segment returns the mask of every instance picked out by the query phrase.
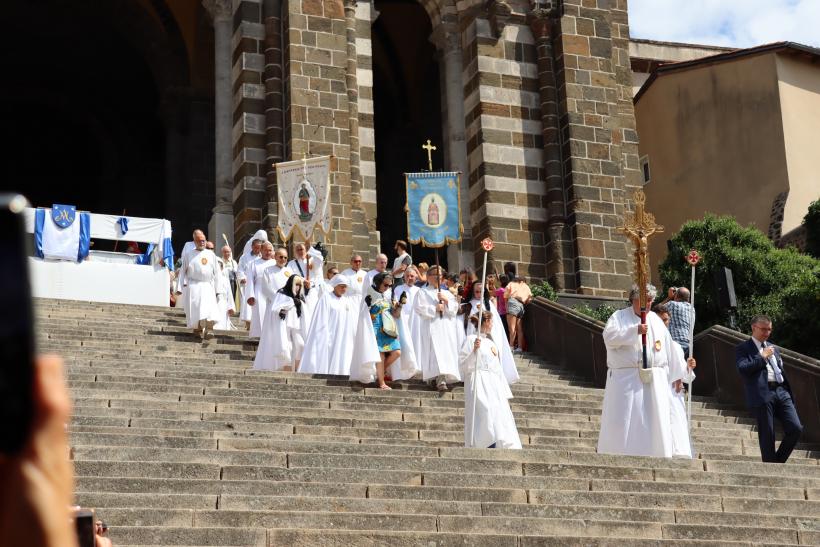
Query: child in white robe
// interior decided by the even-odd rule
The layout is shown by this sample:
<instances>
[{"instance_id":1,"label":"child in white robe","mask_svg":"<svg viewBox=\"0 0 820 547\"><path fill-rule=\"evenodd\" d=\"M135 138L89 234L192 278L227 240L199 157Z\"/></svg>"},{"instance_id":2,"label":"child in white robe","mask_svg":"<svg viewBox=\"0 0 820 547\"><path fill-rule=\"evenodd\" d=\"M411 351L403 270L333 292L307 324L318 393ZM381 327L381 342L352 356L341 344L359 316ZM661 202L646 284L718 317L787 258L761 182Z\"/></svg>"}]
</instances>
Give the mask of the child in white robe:
<instances>
[{"instance_id":1,"label":"child in white robe","mask_svg":"<svg viewBox=\"0 0 820 547\"><path fill-rule=\"evenodd\" d=\"M297 275L290 275L287 280L285 286L276 293L267 307L267 316L263 324L262 333L253 366L254 370L298 370L299 364L304 347L304 338L307 327L303 289L303 279Z\"/></svg>"},{"instance_id":2,"label":"child in white robe","mask_svg":"<svg viewBox=\"0 0 820 547\"><path fill-rule=\"evenodd\" d=\"M492 313L484 311L482 316L481 335L472 334L466 337L460 351L459 366L461 375L464 380L465 404L465 447L522 449L514 417L510 408L509 401L513 397L501 367L500 352L492 337L493 321ZM475 327L478 323L478 313L470 318Z\"/></svg>"},{"instance_id":3,"label":"child in white robe","mask_svg":"<svg viewBox=\"0 0 820 547\"><path fill-rule=\"evenodd\" d=\"M476 333L476 326L468 319L479 312L479 307L484 311L490 310L493 317L493 327L492 336L500 352L500 359L505 377L510 385L517 382L520 378L509 343L503 327L503 323L495 305L489 299L489 292L485 289L483 293L483 302L481 301L482 285L480 281L473 283L471 290L472 299L467 303L462 303L462 309L466 312L459 317L459 322L464 325L465 337Z\"/></svg>"}]
</instances>

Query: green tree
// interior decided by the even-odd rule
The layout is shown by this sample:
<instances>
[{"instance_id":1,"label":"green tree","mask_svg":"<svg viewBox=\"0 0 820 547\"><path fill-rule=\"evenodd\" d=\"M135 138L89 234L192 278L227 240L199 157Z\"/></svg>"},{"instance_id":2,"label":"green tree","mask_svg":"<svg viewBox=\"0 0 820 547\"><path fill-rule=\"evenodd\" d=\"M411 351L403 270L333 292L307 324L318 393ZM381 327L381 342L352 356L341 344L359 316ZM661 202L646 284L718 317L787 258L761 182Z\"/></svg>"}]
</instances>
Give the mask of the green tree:
<instances>
[{"instance_id":1,"label":"green tree","mask_svg":"<svg viewBox=\"0 0 820 547\"><path fill-rule=\"evenodd\" d=\"M805 252L814 257L820 259L820 199L811 203L805 216L802 223L805 228L807 240Z\"/></svg>"},{"instance_id":2,"label":"green tree","mask_svg":"<svg viewBox=\"0 0 820 547\"><path fill-rule=\"evenodd\" d=\"M740 226L733 217L707 215L704 219L686 223L672 239L672 251L660 266L660 276L664 286L689 286L691 271L683 256L691 249L697 249L702 258L697 268L695 299L697 313L696 332L715 324L729 325L727 310L721 310L716 299L714 272L723 267L731 268L738 305L738 328L749 333L749 321L756 314L765 314L771 317L778 332L775 339L788 348L818 357L817 343L805 338L820 327L820 288L817 281L820 274L820 261L791 249L777 249L760 230ZM820 332L812 338L818 340Z\"/></svg>"}]
</instances>

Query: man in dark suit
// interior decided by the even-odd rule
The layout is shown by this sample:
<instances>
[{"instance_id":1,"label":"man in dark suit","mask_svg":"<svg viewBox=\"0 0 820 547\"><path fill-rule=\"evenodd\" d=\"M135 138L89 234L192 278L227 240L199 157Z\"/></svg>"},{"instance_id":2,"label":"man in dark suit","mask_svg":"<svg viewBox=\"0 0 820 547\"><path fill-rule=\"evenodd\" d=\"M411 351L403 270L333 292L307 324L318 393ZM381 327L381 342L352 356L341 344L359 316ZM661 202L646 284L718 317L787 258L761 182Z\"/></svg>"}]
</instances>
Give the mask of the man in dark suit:
<instances>
[{"instance_id":1,"label":"man in dark suit","mask_svg":"<svg viewBox=\"0 0 820 547\"><path fill-rule=\"evenodd\" d=\"M783 369L783 362L778 349L769 343L768 339L772 331L772 324L770 318L761 314L752 319L752 338L736 346L736 365L745 383L747 405L757 420L760 449L763 461L785 463L799 439L803 429L791 396L791 390ZM778 449L775 452L774 417L781 422L785 435Z\"/></svg>"}]
</instances>

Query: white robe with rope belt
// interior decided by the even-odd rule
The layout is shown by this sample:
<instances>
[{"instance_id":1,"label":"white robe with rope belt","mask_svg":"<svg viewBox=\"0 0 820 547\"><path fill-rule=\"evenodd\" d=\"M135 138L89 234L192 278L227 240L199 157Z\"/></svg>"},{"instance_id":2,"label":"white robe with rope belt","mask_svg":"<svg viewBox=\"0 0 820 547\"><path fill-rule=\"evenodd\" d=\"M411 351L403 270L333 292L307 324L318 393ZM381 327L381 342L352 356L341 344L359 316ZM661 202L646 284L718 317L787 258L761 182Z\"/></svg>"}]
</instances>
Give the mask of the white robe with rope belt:
<instances>
[{"instance_id":1,"label":"white robe with rope belt","mask_svg":"<svg viewBox=\"0 0 820 547\"><path fill-rule=\"evenodd\" d=\"M183 282L188 295L188 301L186 311L188 328L198 328L201 320L218 322L219 316L218 296L225 297L219 280L220 274L216 256L212 251L206 249L198 251L190 252L185 255L181 268Z\"/></svg>"},{"instance_id":2,"label":"white robe with rope belt","mask_svg":"<svg viewBox=\"0 0 820 547\"><path fill-rule=\"evenodd\" d=\"M292 365L301 358L304 346L304 337L306 333L306 318L304 301L301 306L301 315L297 312L293 298L278 291L267 307L267 316L263 324L262 333L252 369L277 371ZM285 311L285 319L280 318L281 311Z\"/></svg>"},{"instance_id":3,"label":"white robe with rope belt","mask_svg":"<svg viewBox=\"0 0 820 547\"><path fill-rule=\"evenodd\" d=\"M644 384L639 375L639 370L642 366L642 352L641 337L638 333L640 319L630 307L618 311L610 317L602 334L607 348L607 364L608 368L597 451L601 453L642 456L669 457L674 456L671 415L671 383L683 377L685 365L681 366L677 359L670 334L659 317L650 311L647 315L647 356L652 378L651 383Z\"/></svg>"},{"instance_id":4,"label":"white robe with rope belt","mask_svg":"<svg viewBox=\"0 0 820 547\"><path fill-rule=\"evenodd\" d=\"M510 385L516 383L520 378L509 343L505 333L502 320L496 308L491 301L490 308L493 319L493 323L491 335L494 341L497 340L496 345L500 351L500 359L505 378ZM478 307L481 303L477 298L470 301L471 308L469 314L471 316L478 313ZM476 332L476 327L468 318L465 335L474 335ZM461 323L463 326L463 316L459 316Z\"/></svg>"},{"instance_id":5,"label":"white robe with rope belt","mask_svg":"<svg viewBox=\"0 0 820 547\"><path fill-rule=\"evenodd\" d=\"M439 291L431 286L427 285L415 295L413 306L416 316L413 331L413 340L417 361L424 380L434 379L441 375L445 376L448 383L461 381L458 364L459 355L458 326L456 319L458 305L454 296L447 290ZM436 311L439 293L447 300L443 314Z\"/></svg>"},{"instance_id":6,"label":"white robe with rope belt","mask_svg":"<svg viewBox=\"0 0 820 547\"><path fill-rule=\"evenodd\" d=\"M495 443L495 448L521 449L522 446L509 402L513 397L501 366L499 349L490 337L482 336L479 350L474 349L476 334L466 336L460 350L459 365L461 375L464 379L465 407L464 406L465 440L465 447L487 448Z\"/></svg>"}]
</instances>

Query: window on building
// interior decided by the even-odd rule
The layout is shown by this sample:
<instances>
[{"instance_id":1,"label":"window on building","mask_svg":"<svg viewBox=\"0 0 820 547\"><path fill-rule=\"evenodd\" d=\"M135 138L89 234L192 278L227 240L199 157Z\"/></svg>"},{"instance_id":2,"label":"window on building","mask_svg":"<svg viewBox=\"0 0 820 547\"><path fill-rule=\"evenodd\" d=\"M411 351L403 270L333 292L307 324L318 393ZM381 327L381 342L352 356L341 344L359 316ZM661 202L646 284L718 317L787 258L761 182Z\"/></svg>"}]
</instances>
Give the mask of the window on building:
<instances>
[{"instance_id":1,"label":"window on building","mask_svg":"<svg viewBox=\"0 0 820 547\"><path fill-rule=\"evenodd\" d=\"M642 172L644 185L648 184L651 180L650 173L650 168L648 156L645 156L640 159L640 163Z\"/></svg>"}]
</instances>

